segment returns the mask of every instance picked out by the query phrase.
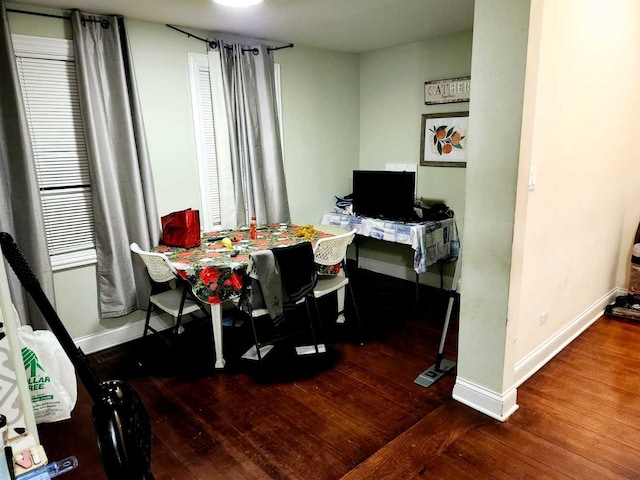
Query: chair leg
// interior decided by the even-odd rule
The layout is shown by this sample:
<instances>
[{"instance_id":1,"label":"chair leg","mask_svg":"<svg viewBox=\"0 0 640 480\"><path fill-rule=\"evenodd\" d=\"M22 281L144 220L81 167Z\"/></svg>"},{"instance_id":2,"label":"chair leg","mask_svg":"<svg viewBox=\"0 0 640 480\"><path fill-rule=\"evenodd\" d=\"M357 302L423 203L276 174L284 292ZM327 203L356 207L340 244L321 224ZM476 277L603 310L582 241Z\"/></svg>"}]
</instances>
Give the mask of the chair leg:
<instances>
[{"instance_id":1,"label":"chair leg","mask_svg":"<svg viewBox=\"0 0 640 480\"><path fill-rule=\"evenodd\" d=\"M316 354L320 353L319 352L318 342L313 325L313 316L311 307L309 305L309 300L313 301L316 314L316 318L319 320L319 314L315 297L309 295L305 300L305 304L309 321L309 326ZM320 328L322 329L320 320Z\"/></svg>"},{"instance_id":2,"label":"chair leg","mask_svg":"<svg viewBox=\"0 0 640 480\"><path fill-rule=\"evenodd\" d=\"M345 315L345 308L346 288L341 288L336 291L338 312L337 311L336 323L341 324L345 323L346 320Z\"/></svg>"},{"instance_id":3,"label":"chair leg","mask_svg":"<svg viewBox=\"0 0 640 480\"><path fill-rule=\"evenodd\" d=\"M176 324L174 330L174 334L178 334L181 324L183 308L187 297L188 292L187 287L188 289L187 285L183 286L181 300L178 312L178 315L176 319Z\"/></svg>"},{"instance_id":4,"label":"chair leg","mask_svg":"<svg viewBox=\"0 0 640 480\"><path fill-rule=\"evenodd\" d=\"M144 329L143 334L143 339L147 335L149 328L151 313L153 309L153 305L151 301L149 301L147 311Z\"/></svg>"},{"instance_id":5,"label":"chair leg","mask_svg":"<svg viewBox=\"0 0 640 480\"><path fill-rule=\"evenodd\" d=\"M355 298L353 291L351 280L349 279L347 285L351 299L358 328L359 338L359 342L362 346L364 342L363 339L363 329L360 317ZM346 264L346 261L342 261L342 266L346 277L349 278Z\"/></svg>"},{"instance_id":6,"label":"chair leg","mask_svg":"<svg viewBox=\"0 0 640 480\"><path fill-rule=\"evenodd\" d=\"M351 299L357 324L359 337L359 341L360 345L364 345L363 336L363 329L357 305L353 294L353 290L350 281L347 285L349 290L349 292Z\"/></svg>"},{"instance_id":7,"label":"chair leg","mask_svg":"<svg viewBox=\"0 0 640 480\"><path fill-rule=\"evenodd\" d=\"M257 333L256 325L255 324L254 317L249 313L248 317L249 316L253 332L254 337L254 341L256 349L256 353L258 358L258 362L261 363L262 361L262 357L260 349L260 345Z\"/></svg>"}]
</instances>

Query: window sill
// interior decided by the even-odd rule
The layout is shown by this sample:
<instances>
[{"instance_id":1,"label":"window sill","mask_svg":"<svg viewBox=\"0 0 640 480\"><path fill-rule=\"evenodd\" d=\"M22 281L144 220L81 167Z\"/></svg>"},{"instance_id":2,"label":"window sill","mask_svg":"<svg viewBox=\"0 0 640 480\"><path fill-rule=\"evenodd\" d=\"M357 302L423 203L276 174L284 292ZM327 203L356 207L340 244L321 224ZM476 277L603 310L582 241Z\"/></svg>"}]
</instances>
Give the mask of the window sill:
<instances>
[{"instance_id":1,"label":"window sill","mask_svg":"<svg viewBox=\"0 0 640 480\"><path fill-rule=\"evenodd\" d=\"M95 264L97 263L96 249L91 249L78 252L76 252L51 256L51 261L52 269L54 272L73 268Z\"/></svg>"}]
</instances>

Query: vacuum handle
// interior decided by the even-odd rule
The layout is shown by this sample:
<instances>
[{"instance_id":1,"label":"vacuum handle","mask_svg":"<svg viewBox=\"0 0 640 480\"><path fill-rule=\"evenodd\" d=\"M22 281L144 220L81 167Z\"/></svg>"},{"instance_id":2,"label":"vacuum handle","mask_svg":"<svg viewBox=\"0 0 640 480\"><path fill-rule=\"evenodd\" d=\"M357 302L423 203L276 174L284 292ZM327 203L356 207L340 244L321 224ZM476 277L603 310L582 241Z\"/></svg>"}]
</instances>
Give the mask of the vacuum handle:
<instances>
[{"instance_id":1,"label":"vacuum handle","mask_svg":"<svg viewBox=\"0 0 640 480\"><path fill-rule=\"evenodd\" d=\"M0 247L9 264L25 289L30 295L63 348L74 365L81 380L94 400L101 398L102 394L101 382L91 367L88 360L82 351L76 346L41 287L39 282L21 251L9 233L0 232Z\"/></svg>"}]
</instances>

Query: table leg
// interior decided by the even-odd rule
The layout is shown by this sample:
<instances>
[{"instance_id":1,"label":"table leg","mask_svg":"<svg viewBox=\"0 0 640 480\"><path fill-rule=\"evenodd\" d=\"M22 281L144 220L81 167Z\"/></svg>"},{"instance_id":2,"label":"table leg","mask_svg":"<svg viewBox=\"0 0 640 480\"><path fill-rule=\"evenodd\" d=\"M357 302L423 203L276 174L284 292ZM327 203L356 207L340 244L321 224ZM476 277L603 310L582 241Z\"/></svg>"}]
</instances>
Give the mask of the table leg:
<instances>
[{"instance_id":1,"label":"table leg","mask_svg":"<svg viewBox=\"0 0 640 480\"><path fill-rule=\"evenodd\" d=\"M221 304L211 304L211 315L213 339L215 347L215 353L216 357L215 364L215 369L223 369L225 365L225 361L223 355L223 341L222 334L223 330L222 325L222 308Z\"/></svg>"}]
</instances>

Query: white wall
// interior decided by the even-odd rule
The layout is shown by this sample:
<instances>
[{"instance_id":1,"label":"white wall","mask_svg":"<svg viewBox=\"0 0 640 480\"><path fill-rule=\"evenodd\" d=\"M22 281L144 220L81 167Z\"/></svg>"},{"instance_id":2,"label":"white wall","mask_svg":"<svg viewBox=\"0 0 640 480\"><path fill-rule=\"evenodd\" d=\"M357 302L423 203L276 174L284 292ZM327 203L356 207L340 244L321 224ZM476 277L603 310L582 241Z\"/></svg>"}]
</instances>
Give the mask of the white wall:
<instances>
[{"instance_id":1,"label":"white wall","mask_svg":"<svg viewBox=\"0 0 640 480\"><path fill-rule=\"evenodd\" d=\"M293 48L277 51L275 59L281 66L285 169L292 222L299 224L310 224L319 223L323 215L335 206L335 195L344 195L350 192L351 172L358 166L359 108L359 72L357 55L298 46Z\"/></svg>"},{"instance_id":2,"label":"white wall","mask_svg":"<svg viewBox=\"0 0 640 480\"><path fill-rule=\"evenodd\" d=\"M470 76L471 63L472 31L433 38L423 41L362 54L360 58L360 169L384 170L386 163L419 164L420 156L421 114L468 111L469 103L463 103L426 106L424 96L424 81ZM419 167L417 177L417 196L446 203L455 211L458 227L462 233L464 226L464 189L466 173L465 168ZM361 257L374 260L376 266L371 269L414 280L411 248L393 245L362 239ZM440 284L437 269L434 265L426 275L421 276L421 282L435 286ZM453 266L446 271L448 277L452 277Z\"/></svg>"},{"instance_id":3,"label":"white wall","mask_svg":"<svg viewBox=\"0 0 640 480\"><path fill-rule=\"evenodd\" d=\"M155 184L159 216L187 208L197 208L201 205L195 144L195 136L192 117L187 54L191 52L207 54L204 42L188 37L161 24L131 20L126 20L136 76Z\"/></svg>"},{"instance_id":4,"label":"white wall","mask_svg":"<svg viewBox=\"0 0 640 480\"><path fill-rule=\"evenodd\" d=\"M529 1L486 0L475 3L468 154L466 188L465 224L462 260L462 293L461 297L457 378L453 394L455 398L483 409L497 418L502 418L516 408L514 391L504 377L511 369L510 359L513 349L512 332L516 328L507 313L516 191L518 168L529 16Z\"/></svg>"},{"instance_id":5,"label":"white wall","mask_svg":"<svg viewBox=\"0 0 640 480\"><path fill-rule=\"evenodd\" d=\"M8 16L11 33L15 34L30 35L61 39L71 39L71 23L68 21L64 21L54 18L42 16L26 15L18 13L8 12ZM48 14L61 15L62 12L41 8L33 7L29 7L31 11ZM7 9L11 9L24 10L23 5L7 3L6 5Z\"/></svg>"},{"instance_id":6,"label":"white wall","mask_svg":"<svg viewBox=\"0 0 640 480\"><path fill-rule=\"evenodd\" d=\"M640 149L634 141L640 130L640 94L637 89L640 76L640 3L633 1L564 0L534 2L534 11L539 20L536 34L530 40L538 54L528 62L525 116L531 118L528 132L523 143L518 215L526 218L526 227L520 233L518 241L522 243L521 257L512 275L521 277L517 303L513 303L510 314L518 323L516 361L521 362L565 328L570 328L583 313L592 310L615 293L615 287L626 288L630 252L640 216ZM529 191L524 184L530 165L537 167L537 187ZM548 310L548 320L540 326L539 316Z\"/></svg>"}]
</instances>

